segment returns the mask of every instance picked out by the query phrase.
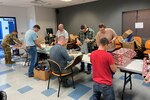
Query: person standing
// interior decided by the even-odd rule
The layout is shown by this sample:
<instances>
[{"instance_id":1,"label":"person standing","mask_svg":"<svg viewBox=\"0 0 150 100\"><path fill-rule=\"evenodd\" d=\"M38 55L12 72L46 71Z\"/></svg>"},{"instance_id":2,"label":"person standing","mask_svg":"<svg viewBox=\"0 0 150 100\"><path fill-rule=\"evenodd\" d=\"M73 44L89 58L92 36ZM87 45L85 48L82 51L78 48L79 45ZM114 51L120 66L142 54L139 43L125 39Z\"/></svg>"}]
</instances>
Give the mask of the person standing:
<instances>
[{"instance_id":1,"label":"person standing","mask_svg":"<svg viewBox=\"0 0 150 100\"><path fill-rule=\"evenodd\" d=\"M77 41L80 46L81 44L81 51L84 53L91 53L94 47L93 42L94 44L95 38L94 40L95 34L94 30L90 28L85 25L81 25L81 30L78 35L78 40ZM91 64L87 64L87 69L86 73L89 74L91 73ZM85 70L85 66L84 62L81 62L81 67L80 72L84 71Z\"/></svg>"},{"instance_id":2,"label":"person standing","mask_svg":"<svg viewBox=\"0 0 150 100\"><path fill-rule=\"evenodd\" d=\"M106 47L107 48L109 43L108 39L104 37L100 39L99 44L98 50L93 51L90 56L90 60L92 64L92 78L94 82L93 87L93 95L92 100L100 100L101 94L103 94L104 100L115 100L115 96L112 84L112 75L117 69L114 63L114 61L113 57L110 53L106 51Z\"/></svg>"},{"instance_id":3,"label":"person standing","mask_svg":"<svg viewBox=\"0 0 150 100\"><path fill-rule=\"evenodd\" d=\"M99 42L101 38L106 37L108 39L109 43L107 49L108 52L113 52L115 49L115 42L117 35L116 33L113 29L109 28L105 28L107 27L103 24L100 24L99 26L99 30L96 35L95 38L96 38L96 42L97 46L99 46Z\"/></svg>"},{"instance_id":4,"label":"person standing","mask_svg":"<svg viewBox=\"0 0 150 100\"><path fill-rule=\"evenodd\" d=\"M29 77L33 77L34 76L33 69L34 71L34 67L36 67L37 61L37 48L38 46L41 50L42 48L37 39L38 39L38 37L37 33L40 29L40 26L39 25L35 25L34 24L33 29L29 30L25 33L25 42L27 51L30 57L30 63L28 71L28 75Z\"/></svg>"},{"instance_id":5,"label":"person standing","mask_svg":"<svg viewBox=\"0 0 150 100\"><path fill-rule=\"evenodd\" d=\"M12 42L18 43L22 45L22 42L16 38L16 37L18 33L15 29L11 34L6 35L2 41L2 47L4 51L5 64L11 64L16 63L10 59L12 59L11 54L11 47L10 46Z\"/></svg>"},{"instance_id":6,"label":"person standing","mask_svg":"<svg viewBox=\"0 0 150 100\"><path fill-rule=\"evenodd\" d=\"M56 33L57 38L58 37L62 35L65 36L65 37L67 41L66 42L68 41L69 35L68 37L68 32L64 29L64 25L63 24L59 24L58 27L58 31Z\"/></svg>"}]
</instances>

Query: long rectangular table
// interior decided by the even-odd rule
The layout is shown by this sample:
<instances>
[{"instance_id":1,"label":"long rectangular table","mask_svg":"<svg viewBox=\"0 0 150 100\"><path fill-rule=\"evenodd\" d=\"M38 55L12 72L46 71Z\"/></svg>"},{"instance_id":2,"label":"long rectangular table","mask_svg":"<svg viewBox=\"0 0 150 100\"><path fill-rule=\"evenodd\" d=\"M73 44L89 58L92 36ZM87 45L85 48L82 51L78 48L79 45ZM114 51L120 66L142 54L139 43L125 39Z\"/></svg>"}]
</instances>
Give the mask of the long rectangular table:
<instances>
[{"instance_id":1,"label":"long rectangular table","mask_svg":"<svg viewBox=\"0 0 150 100\"><path fill-rule=\"evenodd\" d=\"M131 75L133 74L137 74L142 75L143 60L135 59L131 60L128 64L121 66L117 66L117 68L119 68L121 72L124 72L124 82L122 96L122 100L124 99L125 88L128 83L130 82L130 89L132 89L132 79ZM88 55L84 55L82 61L83 61L87 63L92 63L90 61L90 57ZM148 67L150 68L150 64Z\"/></svg>"},{"instance_id":2,"label":"long rectangular table","mask_svg":"<svg viewBox=\"0 0 150 100\"><path fill-rule=\"evenodd\" d=\"M131 60L128 64L121 66L117 66L120 70L120 71L124 73L124 82L122 96L122 100L124 99L125 88L128 83L130 82L130 89L132 89L132 79L131 75L133 74L137 74L142 75L143 60L135 59ZM82 61L86 63L90 63L91 65L89 54L83 54L83 56ZM77 56L81 54L81 52L77 52L79 53L70 53L70 55Z\"/></svg>"},{"instance_id":3,"label":"long rectangular table","mask_svg":"<svg viewBox=\"0 0 150 100\"><path fill-rule=\"evenodd\" d=\"M127 64L123 66L116 66L121 70L119 71L124 72L124 82L122 96L122 100L124 100L124 96L125 90L126 85L130 82L130 89L132 89L132 76L131 78L132 74L137 74L142 75L143 60L135 59L132 60Z\"/></svg>"}]
</instances>

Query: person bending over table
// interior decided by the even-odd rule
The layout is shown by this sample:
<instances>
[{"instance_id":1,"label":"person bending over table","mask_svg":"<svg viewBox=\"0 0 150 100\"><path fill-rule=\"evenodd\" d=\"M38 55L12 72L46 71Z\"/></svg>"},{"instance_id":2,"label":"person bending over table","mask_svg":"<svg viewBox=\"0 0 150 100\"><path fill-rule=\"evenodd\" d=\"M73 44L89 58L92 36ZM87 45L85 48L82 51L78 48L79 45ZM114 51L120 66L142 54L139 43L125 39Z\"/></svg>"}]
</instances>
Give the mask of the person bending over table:
<instances>
[{"instance_id":1,"label":"person bending over table","mask_svg":"<svg viewBox=\"0 0 150 100\"><path fill-rule=\"evenodd\" d=\"M116 72L117 69L114 63L114 61L113 57L110 53L106 51L107 45L108 47L109 42L107 38L101 38L99 42L99 46L98 50L93 51L90 56L90 60L92 64L92 78L94 82L93 89L93 93L92 100L100 100L101 94L103 94L104 100L115 100L115 96L114 91L112 84L112 72Z\"/></svg>"},{"instance_id":2,"label":"person bending over table","mask_svg":"<svg viewBox=\"0 0 150 100\"><path fill-rule=\"evenodd\" d=\"M95 38L94 40L95 34L94 30L90 28L85 25L81 25L81 30L78 35L78 40L77 40L79 44L80 46L81 44L81 52L87 53L91 53L94 47L93 42L94 44ZM88 63L87 66L87 70L89 71L85 71L88 75L89 74L91 73L91 64ZM81 62L81 68L80 72L81 72L85 70L85 66L84 62Z\"/></svg>"},{"instance_id":3,"label":"person bending over table","mask_svg":"<svg viewBox=\"0 0 150 100\"><path fill-rule=\"evenodd\" d=\"M107 49L107 51L111 53L112 52L115 50L115 42L117 35L115 31L111 28L105 28L107 27L103 24L100 24L99 26L99 30L96 35L95 37L96 39L96 43L98 47L99 45L99 40L104 37L108 39L109 43Z\"/></svg>"},{"instance_id":4,"label":"person bending over table","mask_svg":"<svg viewBox=\"0 0 150 100\"><path fill-rule=\"evenodd\" d=\"M64 46L66 45L66 40L65 36L61 35L63 36L59 36L57 40L57 44L54 45L50 50L50 59L55 61L60 65L62 70L67 66L67 62L70 61L71 61L75 58L73 56L69 56L68 52L67 51ZM64 79L63 77L62 82L62 83L64 87L68 87L69 86L67 82L67 79Z\"/></svg>"},{"instance_id":5,"label":"person bending over table","mask_svg":"<svg viewBox=\"0 0 150 100\"><path fill-rule=\"evenodd\" d=\"M41 50L42 48L37 39L38 39L37 33L40 29L40 26L39 25L35 25L34 24L33 29L29 30L25 33L25 41L27 52L29 53L30 57L30 62L31 60L28 71L28 75L29 77L33 77L34 76L34 72L33 71L35 66L36 68L37 62L37 48L38 46Z\"/></svg>"},{"instance_id":6,"label":"person bending over table","mask_svg":"<svg viewBox=\"0 0 150 100\"><path fill-rule=\"evenodd\" d=\"M22 45L22 42L16 38L16 37L18 33L15 29L11 34L6 35L5 37L2 41L2 47L4 51L5 64L11 64L16 63L10 59L12 58L11 55L11 46L10 48L11 42L14 42L15 40L15 43L18 43Z\"/></svg>"}]
</instances>

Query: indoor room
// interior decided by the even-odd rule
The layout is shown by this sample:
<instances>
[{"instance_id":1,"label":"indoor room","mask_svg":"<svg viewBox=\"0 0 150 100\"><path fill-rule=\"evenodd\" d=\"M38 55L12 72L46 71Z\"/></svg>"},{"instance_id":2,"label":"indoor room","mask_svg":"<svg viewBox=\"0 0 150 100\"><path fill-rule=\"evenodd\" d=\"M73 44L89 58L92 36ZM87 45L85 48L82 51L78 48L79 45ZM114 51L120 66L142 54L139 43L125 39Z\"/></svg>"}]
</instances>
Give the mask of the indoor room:
<instances>
[{"instance_id":1,"label":"indoor room","mask_svg":"<svg viewBox=\"0 0 150 100\"><path fill-rule=\"evenodd\" d=\"M112 0L114 1L106 0L0 0L0 100L150 100L149 90L150 88L150 29L150 1L148 0Z\"/></svg>"}]
</instances>

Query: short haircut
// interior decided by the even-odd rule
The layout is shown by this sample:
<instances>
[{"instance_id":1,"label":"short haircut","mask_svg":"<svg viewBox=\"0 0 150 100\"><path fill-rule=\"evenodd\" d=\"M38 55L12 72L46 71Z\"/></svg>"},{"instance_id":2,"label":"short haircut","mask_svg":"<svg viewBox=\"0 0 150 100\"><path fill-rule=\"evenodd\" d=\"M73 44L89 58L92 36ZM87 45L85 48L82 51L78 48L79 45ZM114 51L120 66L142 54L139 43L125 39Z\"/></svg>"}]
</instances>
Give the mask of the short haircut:
<instances>
[{"instance_id":1,"label":"short haircut","mask_svg":"<svg viewBox=\"0 0 150 100\"><path fill-rule=\"evenodd\" d=\"M88 28L87 27L85 24L83 25L81 25L81 30Z\"/></svg>"},{"instance_id":2,"label":"short haircut","mask_svg":"<svg viewBox=\"0 0 150 100\"><path fill-rule=\"evenodd\" d=\"M100 23L99 28L105 28L107 27L103 24L101 24Z\"/></svg>"},{"instance_id":3,"label":"short haircut","mask_svg":"<svg viewBox=\"0 0 150 100\"><path fill-rule=\"evenodd\" d=\"M62 41L66 40L65 36L64 35L60 35L59 37L58 35L57 41Z\"/></svg>"},{"instance_id":4,"label":"short haircut","mask_svg":"<svg viewBox=\"0 0 150 100\"><path fill-rule=\"evenodd\" d=\"M59 26L64 27L64 25L63 24L59 24L58 27L61 27Z\"/></svg>"},{"instance_id":5,"label":"short haircut","mask_svg":"<svg viewBox=\"0 0 150 100\"><path fill-rule=\"evenodd\" d=\"M37 28L40 29L40 26L38 25L34 25L33 28Z\"/></svg>"},{"instance_id":6,"label":"short haircut","mask_svg":"<svg viewBox=\"0 0 150 100\"><path fill-rule=\"evenodd\" d=\"M101 38L100 41L100 45L104 46L109 44L109 43L108 39L104 37L105 38Z\"/></svg>"}]
</instances>

